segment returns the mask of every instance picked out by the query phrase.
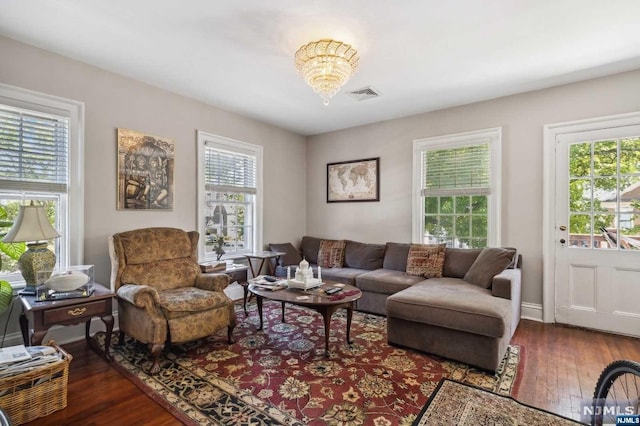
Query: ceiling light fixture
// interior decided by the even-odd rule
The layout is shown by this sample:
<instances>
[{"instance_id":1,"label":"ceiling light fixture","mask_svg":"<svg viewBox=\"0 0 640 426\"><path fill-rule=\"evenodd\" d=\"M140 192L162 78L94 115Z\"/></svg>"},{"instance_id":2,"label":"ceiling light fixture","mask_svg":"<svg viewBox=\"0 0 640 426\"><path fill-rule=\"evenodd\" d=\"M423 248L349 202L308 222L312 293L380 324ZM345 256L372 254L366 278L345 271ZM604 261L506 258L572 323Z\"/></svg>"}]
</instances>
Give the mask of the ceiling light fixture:
<instances>
[{"instance_id":1,"label":"ceiling light fixture","mask_svg":"<svg viewBox=\"0 0 640 426\"><path fill-rule=\"evenodd\" d=\"M295 55L295 67L304 79L323 100L323 105L328 105L331 99L348 80L358 67L359 57L357 51L350 45L331 39L323 39L305 45L299 48Z\"/></svg>"}]
</instances>

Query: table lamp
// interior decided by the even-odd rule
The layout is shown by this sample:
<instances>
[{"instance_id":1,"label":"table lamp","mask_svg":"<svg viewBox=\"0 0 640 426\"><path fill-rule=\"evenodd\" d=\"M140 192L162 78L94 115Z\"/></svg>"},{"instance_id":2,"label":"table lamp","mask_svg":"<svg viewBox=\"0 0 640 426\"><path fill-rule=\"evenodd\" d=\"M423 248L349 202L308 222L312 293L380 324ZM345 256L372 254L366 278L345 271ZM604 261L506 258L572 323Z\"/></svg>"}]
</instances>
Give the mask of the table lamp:
<instances>
[{"instance_id":1,"label":"table lamp","mask_svg":"<svg viewBox=\"0 0 640 426\"><path fill-rule=\"evenodd\" d=\"M10 243L17 242L32 242L26 245L28 248L17 261L22 275L27 285L21 294L36 294L37 279L36 278L39 271L53 271L56 261L56 257L54 253L47 248L48 240L61 236L50 224L43 206L39 205L34 205L32 200L30 205L20 207L18 215L12 227L2 241Z\"/></svg>"}]
</instances>

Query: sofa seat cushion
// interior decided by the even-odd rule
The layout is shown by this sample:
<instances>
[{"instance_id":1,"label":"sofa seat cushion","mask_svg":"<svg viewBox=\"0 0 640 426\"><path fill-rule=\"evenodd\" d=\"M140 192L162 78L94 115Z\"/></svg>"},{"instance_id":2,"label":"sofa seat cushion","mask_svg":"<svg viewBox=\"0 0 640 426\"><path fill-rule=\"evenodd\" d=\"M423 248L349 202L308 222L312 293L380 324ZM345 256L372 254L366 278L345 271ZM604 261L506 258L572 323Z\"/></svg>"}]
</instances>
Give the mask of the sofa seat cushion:
<instances>
[{"instance_id":1,"label":"sofa seat cushion","mask_svg":"<svg viewBox=\"0 0 640 426\"><path fill-rule=\"evenodd\" d=\"M385 294L392 294L405 289L417 283L425 280L424 277L407 275L405 272L387 269L378 269L373 271L369 271L361 275L356 278L356 285L361 291L366 292Z\"/></svg>"},{"instance_id":2,"label":"sofa seat cushion","mask_svg":"<svg viewBox=\"0 0 640 426\"><path fill-rule=\"evenodd\" d=\"M511 305L509 300L492 296L491 291L455 278L433 278L413 286L391 296L387 299L386 306L387 316L486 336L500 338L507 332L511 319Z\"/></svg>"},{"instance_id":3,"label":"sofa seat cushion","mask_svg":"<svg viewBox=\"0 0 640 426\"><path fill-rule=\"evenodd\" d=\"M356 277L364 273L369 272L368 270L355 268L321 268L321 275L323 280L330 280L346 284L355 285ZM317 270L316 275L317 277Z\"/></svg>"},{"instance_id":4,"label":"sofa seat cushion","mask_svg":"<svg viewBox=\"0 0 640 426\"><path fill-rule=\"evenodd\" d=\"M223 306L229 302L228 297L222 292L213 292L192 287L180 288L166 290L158 292L161 307L167 319L179 318L193 313L216 308Z\"/></svg>"}]
</instances>

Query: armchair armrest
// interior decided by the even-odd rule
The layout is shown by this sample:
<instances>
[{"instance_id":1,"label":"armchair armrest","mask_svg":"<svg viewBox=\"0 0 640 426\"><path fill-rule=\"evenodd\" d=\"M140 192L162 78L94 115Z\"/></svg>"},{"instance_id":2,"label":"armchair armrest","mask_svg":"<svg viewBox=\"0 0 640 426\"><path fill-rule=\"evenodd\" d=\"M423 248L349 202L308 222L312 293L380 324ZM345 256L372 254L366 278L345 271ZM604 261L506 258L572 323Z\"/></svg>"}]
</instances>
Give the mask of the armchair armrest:
<instances>
[{"instance_id":1,"label":"armchair armrest","mask_svg":"<svg viewBox=\"0 0 640 426\"><path fill-rule=\"evenodd\" d=\"M230 279L229 275L222 273L201 273L196 278L195 287L205 290L222 292L230 283Z\"/></svg>"},{"instance_id":2,"label":"armchair armrest","mask_svg":"<svg viewBox=\"0 0 640 426\"><path fill-rule=\"evenodd\" d=\"M144 285L140 285L124 284L117 291L117 296L121 299L139 308L154 309L159 305L160 300L156 289L152 287Z\"/></svg>"}]
</instances>

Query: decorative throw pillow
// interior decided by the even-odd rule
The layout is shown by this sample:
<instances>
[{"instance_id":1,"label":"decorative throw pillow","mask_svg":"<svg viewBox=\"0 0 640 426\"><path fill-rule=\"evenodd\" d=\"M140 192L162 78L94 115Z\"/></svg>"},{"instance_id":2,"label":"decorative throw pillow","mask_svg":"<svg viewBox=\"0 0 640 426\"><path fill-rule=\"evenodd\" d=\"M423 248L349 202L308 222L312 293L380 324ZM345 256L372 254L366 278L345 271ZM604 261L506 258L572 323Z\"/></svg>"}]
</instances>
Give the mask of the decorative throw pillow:
<instances>
[{"instance_id":1,"label":"decorative throw pillow","mask_svg":"<svg viewBox=\"0 0 640 426\"><path fill-rule=\"evenodd\" d=\"M343 268L346 241L342 240L321 240L318 255L318 265L325 268Z\"/></svg>"},{"instance_id":2,"label":"decorative throw pillow","mask_svg":"<svg viewBox=\"0 0 640 426\"><path fill-rule=\"evenodd\" d=\"M406 272L408 275L421 276L428 278L437 278L442 277L442 273L445 259L445 250L446 244L412 244L409 249L407 260Z\"/></svg>"},{"instance_id":3,"label":"decorative throw pillow","mask_svg":"<svg viewBox=\"0 0 640 426\"><path fill-rule=\"evenodd\" d=\"M515 249L496 248L484 248L462 279L468 282L485 288L489 288L492 282L492 278L508 267L513 261L515 253Z\"/></svg>"}]
</instances>

